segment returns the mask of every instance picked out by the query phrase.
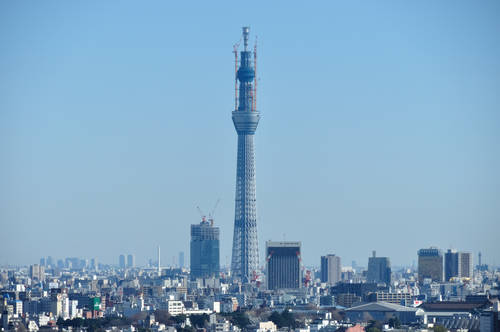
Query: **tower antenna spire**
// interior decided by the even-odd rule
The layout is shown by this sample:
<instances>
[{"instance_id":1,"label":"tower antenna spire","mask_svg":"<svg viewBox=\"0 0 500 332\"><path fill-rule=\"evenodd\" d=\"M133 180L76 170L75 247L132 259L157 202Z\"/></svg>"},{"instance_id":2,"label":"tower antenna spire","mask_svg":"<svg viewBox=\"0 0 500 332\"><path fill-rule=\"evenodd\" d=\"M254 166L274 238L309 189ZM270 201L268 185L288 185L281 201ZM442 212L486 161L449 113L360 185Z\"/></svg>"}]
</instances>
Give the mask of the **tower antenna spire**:
<instances>
[{"instance_id":1,"label":"tower antenna spire","mask_svg":"<svg viewBox=\"0 0 500 332\"><path fill-rule=\"evenodd\" d=\"M242 28L243 32L244 46L244 51L246 51L248 50L248 46L249 30L250 28L247 26Z\"/></svg>"}]
</instances>

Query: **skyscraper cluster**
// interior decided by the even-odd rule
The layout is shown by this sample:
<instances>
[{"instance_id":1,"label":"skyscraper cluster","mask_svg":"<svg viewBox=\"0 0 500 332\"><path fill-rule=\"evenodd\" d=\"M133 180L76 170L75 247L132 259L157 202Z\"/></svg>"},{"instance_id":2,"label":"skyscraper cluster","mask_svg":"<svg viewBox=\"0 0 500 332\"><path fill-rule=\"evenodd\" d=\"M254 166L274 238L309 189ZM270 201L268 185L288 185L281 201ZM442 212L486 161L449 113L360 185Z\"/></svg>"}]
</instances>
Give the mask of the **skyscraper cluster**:
<instances>
[{"instance_id":1,"label":"skyscraper cluster","mask_svg":"<svg viewBox=\"0 0 500 332\"><path fill-rule=\"evenodd\" d=\"M459 252L453 249L449 249L443 256L443 251L435 247L424 249L420 249L418 252L418 280L422 283L426 279L437 282L449 281L453 278L473 278L473 267L472 254L468 252Z\"/></svg>"},{"instance_id":2,"label":"skyscraper cluster","mask_svg":"<svg viewBox=\"0 0 500 332\"><path fill-rule=\"evenodd\" d=\"M122 253L119 257L119 267L123 269L128 268L134 268L135 266L135 255L131 254L129 254L126 256L123 254Z\"/></svg>"}]
</instances>

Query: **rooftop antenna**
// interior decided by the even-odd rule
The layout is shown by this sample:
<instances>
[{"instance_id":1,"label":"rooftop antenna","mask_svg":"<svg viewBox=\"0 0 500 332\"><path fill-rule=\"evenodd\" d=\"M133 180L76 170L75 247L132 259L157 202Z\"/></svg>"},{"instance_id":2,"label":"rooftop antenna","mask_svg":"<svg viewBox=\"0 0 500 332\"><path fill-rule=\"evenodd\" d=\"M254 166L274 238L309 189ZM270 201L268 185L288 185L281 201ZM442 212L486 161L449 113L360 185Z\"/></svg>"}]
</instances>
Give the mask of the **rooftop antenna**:
<instances>
[{"instance_id":1,"label":"rooftop antenna","mask_svg":"<svg viewBox=\"0 0 500 332\"><path fill-rule=\"evenodd\" d=\"M244 51L247 51L248 49L248 45L249 29L251 29L247 26L242 28L243 32L244 44Z\"/></svg>"},{"instance_id":2,"label":"rooftop antenna","mask_svg":"<svg viewBox=\"0 0 500 332\"><path fill-rule=\"evenodd\" d=\"M160 277L161 275L161 268L160 253L160 245L158 245L158 273Z\"/></svg>"}]
</instances>

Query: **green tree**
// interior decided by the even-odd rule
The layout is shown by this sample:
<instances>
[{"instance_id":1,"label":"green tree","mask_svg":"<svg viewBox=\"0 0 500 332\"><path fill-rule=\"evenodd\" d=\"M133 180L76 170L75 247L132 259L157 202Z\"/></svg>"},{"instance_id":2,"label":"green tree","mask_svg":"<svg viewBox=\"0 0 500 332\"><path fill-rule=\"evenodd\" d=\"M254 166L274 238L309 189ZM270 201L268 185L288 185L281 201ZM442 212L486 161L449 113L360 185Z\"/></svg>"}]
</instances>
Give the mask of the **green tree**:
<instances>
[{"instance_id":1,"label":"green tree","mask_svg":"<svg viewBox=\"0 0 500 332\"><path fill-rule=\"evenodd\" d=\"M393 328L399 328L401 325L401 323L399 319L397 318L399 317L393 317L388 320L388 325Z\"/></svg>"},{"instance_id":2,"label":"green tree","mask_svg":"<svg viewBox=\"0 0 500 332\"><path fill-rule=\"evenodd\" d=\"M241 328L246 328L250 323L250 321L248 317L244 312L240 311L235 311L237 312L233 312L231 316L231 322Z\"/></svg>"},{"instance_id":3,"label":"green tree","mask_svg":"<svg viewBox=\"0 0 500 332\"><path fill-rule=\"evenodd\" d=\"M434 332L448 332L448 331L444 326L440 325L435 325L433 329Z\"/></svg>"},{"instance_id":4,"label":"green tree","mask_svg":"<svg viewBox=\"0 0 500 332\"><path fill-rule=\"evenodd\" d=\"M196 327L201 328L205 327L206 324L209 320L209 316L206 314L202 314L200 315L191 315L190 318L191 323Z\"/></svg>"},{"instance_id":5,"label":"green tree","mask_svg":"<svg viewBox=\"0 0 500 332\"><path fill-rule=\"evenodd\" d=\"M272 312L268 319L272 321L276 324L278 328L286 327L295 328L299 327L299 324L295 318L295 315L287 309L286 309L279 313L276 311Z\"/></svg>"},{"instance_id":6,"label":"green tree","mask_svg":"<svg viewBox=\"0 0 500 332\"><path fill-rule=\"evenodd\" d=\"M181 324L185 322L186 320L186 315L184 314L179 314L181 315L171 316L171 317L173 321L177 324Z\"/></svg>"},{"instance_id":7,"label":"green tree","mask_svg":"<svg viewBox=\"0 0 500 332\"><path fill-rule=\"evenodd\" d=\"M56 324L61 328L61 327L65 326L65 322L63 318L61 317L60 316L57 320Z\"/></svg>"},{"instance_id":8,"label":"green tree","mask_svg":"<svg viewBox=\"0 0 500 332\"><path fill-rule=\"evenodd\" d=\"M269 317L268 319L274 323L279 328L285 326L282 315L276 311L273 311Z\"/></svg>"},{"instance_id":9,"label":"green tree","mask_svg":"<svg viewBox=\"0 0 500 332\"><path fill-rule=\"evenodd\" d=\"M366 329L366 332L382 332L381 329L380 329L376 327L370 327Z\"/></svg>"}]
</instances>

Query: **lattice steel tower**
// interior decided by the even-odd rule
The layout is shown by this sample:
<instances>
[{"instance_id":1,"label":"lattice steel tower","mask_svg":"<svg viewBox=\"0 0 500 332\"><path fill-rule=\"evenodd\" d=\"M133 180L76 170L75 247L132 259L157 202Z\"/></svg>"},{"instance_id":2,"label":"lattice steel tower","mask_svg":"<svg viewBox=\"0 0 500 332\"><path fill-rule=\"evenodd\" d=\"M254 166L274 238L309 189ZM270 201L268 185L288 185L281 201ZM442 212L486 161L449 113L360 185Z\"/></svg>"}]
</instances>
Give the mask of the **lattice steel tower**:
<instances>
[{"instance_id":1,"label":"lattice steel tower","mask_svg":"<svg viewBox=\"0 0 500 332\"><path fill-rule=\"evenodd\" d=\"M235 218L231 268L233 276L239 278L244 282L249 282L258 268L259 260L256 218L256 193L254 136L259 120L259 113L256 109L256 76L255 72L256 58L256 46L253 52L248 50L249 27L243 27L243 34L244 50L240 52L241 58L238 66L238 45L234 46L235 60L235 109L232 113L233 122L238 135L237 169L235 203Z\"/></svg>"}]
</instances>

